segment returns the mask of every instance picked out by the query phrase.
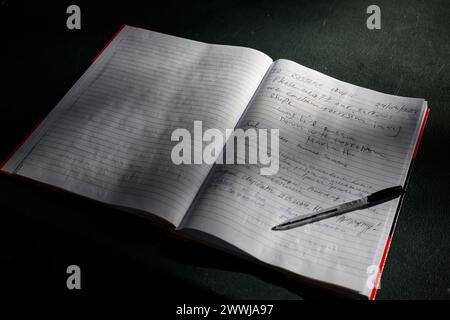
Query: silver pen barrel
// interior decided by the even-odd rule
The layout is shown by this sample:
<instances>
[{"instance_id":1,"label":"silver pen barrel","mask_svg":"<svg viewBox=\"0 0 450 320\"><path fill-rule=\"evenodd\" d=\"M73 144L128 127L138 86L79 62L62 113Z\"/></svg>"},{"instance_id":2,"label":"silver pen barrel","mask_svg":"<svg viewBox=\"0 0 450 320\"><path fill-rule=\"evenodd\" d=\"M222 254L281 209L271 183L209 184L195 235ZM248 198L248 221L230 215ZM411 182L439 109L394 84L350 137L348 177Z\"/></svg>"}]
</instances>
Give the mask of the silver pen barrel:
<instances>
[{"instance_id":1,"label":"silver pen barrel","mask_svg":"<svg viewBox=\"0 0 450 320\"><path fill-rule=\"evenodd\" d=\"M364 198L344 203L331 208L329 208L298 217L293 218L286 221L272 228L272 230L286 230L322 220L326 219L343 214L347 212L352 211L359 208L361 209L365 207L368 203L367 197Z\"/></svg>"}]
</instances>

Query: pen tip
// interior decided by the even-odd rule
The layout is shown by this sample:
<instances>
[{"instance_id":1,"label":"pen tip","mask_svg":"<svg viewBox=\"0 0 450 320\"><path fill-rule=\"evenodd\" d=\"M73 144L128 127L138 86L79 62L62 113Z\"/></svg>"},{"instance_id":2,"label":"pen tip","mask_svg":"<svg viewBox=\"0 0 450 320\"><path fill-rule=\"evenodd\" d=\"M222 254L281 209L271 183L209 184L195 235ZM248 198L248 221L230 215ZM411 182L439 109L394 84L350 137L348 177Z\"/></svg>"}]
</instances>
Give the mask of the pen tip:
<instances>
[{"instance_id":1,"label":"pen tip","mask_svg":"<svg viewBox=\"0 0 450 320\"><path fill-rule=\"evenodd\" d=\"M276 231L278 230L277 226L275 226L271 228L271 230Z\"/></svg>"}]
</instances>

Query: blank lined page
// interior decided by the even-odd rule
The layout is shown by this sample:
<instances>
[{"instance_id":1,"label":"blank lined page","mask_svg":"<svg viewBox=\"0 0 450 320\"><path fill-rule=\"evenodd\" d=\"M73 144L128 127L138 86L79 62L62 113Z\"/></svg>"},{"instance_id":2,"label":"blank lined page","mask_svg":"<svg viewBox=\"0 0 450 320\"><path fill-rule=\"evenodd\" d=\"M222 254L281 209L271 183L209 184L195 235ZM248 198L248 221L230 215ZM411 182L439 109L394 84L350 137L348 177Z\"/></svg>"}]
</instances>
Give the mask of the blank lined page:
<instances>
[{"instance_id":1,"label":"blank lined page","mask_svg":"<svg viewBox=\"0 0 450 320\"><path fill-rule=\"evenodd\" d=\"M5 167L8 171L56 186L106 203L138 209L155 214L178 226L210 169L210 165L174 165L171 160L171 151L176 142L171 142L171 132L177 128L187 128L191 133L194 120L202 120L204 130L210 128L233 129L272 62L267 55L252 49L207 44L126 26L50 114L44 123Z\"/></svg>"},{"instance_id":2,"label":"blank lined page","mask_svg":"<svg viewBox=\"0 0 450 320\"><path fill-rule=\"evenodd\" d=\"M347 288L369 295L371 277L380 264L381 257L398 204L398 200L388 202L375 207L351 213L287 231L271 231L272 227L287 219L357 199L384 188L404 184L425 111L424 100L387 95L342 82L287 60L279 60L274 63L241 124L242 129L257 128L280 129L280 169L276 175L268 176L259 175L259 166L237 165L223 165L216 168L206 189L184 227L209 232L265 262L311 278Z\"/></svg>"}]
</instances>

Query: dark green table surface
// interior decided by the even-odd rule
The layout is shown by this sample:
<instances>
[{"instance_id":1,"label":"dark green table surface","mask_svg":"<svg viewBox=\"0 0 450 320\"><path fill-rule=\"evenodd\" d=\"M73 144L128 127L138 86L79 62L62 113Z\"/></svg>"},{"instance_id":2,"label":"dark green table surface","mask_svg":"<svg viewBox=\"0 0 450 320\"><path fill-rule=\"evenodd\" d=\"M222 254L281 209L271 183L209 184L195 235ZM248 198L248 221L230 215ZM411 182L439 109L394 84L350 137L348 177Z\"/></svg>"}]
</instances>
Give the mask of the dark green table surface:
<instances>
[{"instance_id":1,"label":"dark green table surface","mask_svg":"<svg viewBox=\"0 0 450 320\"><path fill-rule=\"evenodd\" d=\"M375 2L381 9L381 30L367 30L366 25L366 9L373 1L243 1L166 1L133 3L129 2L96 4L78 1L82 14L82 30L70 31L66 28L66 8L70 3L65 1L24 3L20 1L0 1L1 60L2 88L1 92L0 143L0 158L8 154L40 117L44 117L90 65L90 61L122 24L126 23L178 36L211 43L246 46L261 50L275 59L282 58L290 59L344 81L387 93L427 98L431 111L382 278L378 299L450 299L450 205L449 201L450 47L450 2L413 0ZM329 298L321 292L288 281L267 269L200 245L173 239L144 219L71 195L57 193L12 177L0 176L0 265L3 270L1 290L12 294L48 296L69 295L127 295L148 297L257 298L268 299ZM71 264L80 265L82 272L82 290L78 292L68 291L65 286L66 267Z\"/></svg>"}]
</instances>

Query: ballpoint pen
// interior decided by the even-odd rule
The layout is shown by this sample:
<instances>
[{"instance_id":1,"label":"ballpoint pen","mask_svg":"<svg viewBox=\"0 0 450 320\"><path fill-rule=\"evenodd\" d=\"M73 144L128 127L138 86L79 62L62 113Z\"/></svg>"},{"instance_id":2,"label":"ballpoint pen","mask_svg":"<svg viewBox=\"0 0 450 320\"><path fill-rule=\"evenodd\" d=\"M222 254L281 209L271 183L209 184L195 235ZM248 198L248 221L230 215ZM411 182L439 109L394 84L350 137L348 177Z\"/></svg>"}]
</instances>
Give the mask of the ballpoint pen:
<instances>
[{"instance_id":1,"label":"ballpoint pen","mask_svg":"<svg viewBox=\"0 0 450 320\"><path fill-rule=\"evenodd\" d=\"M272 230L279 231L287 230L333 217L338 216L351 211L359 210L374 206L394 199L398 197L404 193L404 190L402 186L396 186L378 191L363 198L341 204L337 206L325 209L305 215L297 217L284 221L284 222L273 227Z\"/></svg>"}]
</instances>

